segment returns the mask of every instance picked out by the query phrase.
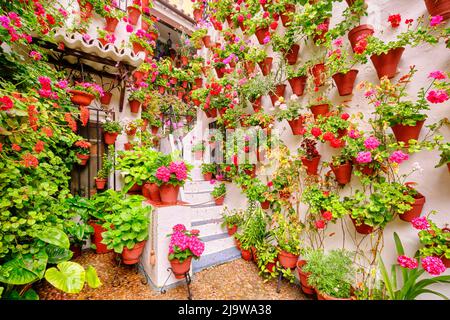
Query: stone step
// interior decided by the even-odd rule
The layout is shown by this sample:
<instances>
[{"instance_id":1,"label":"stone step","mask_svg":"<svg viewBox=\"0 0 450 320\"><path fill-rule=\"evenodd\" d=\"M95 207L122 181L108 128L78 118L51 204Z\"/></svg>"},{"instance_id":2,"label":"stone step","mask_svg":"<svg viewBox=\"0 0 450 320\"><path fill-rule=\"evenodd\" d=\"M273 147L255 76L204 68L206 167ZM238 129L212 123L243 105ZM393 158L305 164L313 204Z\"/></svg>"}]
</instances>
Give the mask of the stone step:
<instances>
[{"instance_id":1,"label":"stone step","mask_svg":"<svg viewBox=\"0 0 450 320\"><path fill-rule=\"evenodd\" d=\"M227 232L224 233L206 236L200 236L200 238L205 244L205 250L203 254L206 255L216 253L225 249L235 247L235 243L234 238L229 236Z\"/></svg>"},{"instance_id":2,"label":"stone step","mask_svg":"<svg viewBox=\"0 0 450 320\"><path fill-rule=\"evenodd\" d=\"M213 200L211 193L211 191L200 192L194 193L190 193L185 191L183 197L183 201L185 201L189 203L196 204L203 203L212 202Z\"/></svg>"},{"instance_id":3,"label":"stone step","mask_svg":"<svg viewBox=\"0 0 450 320\"><path fill-rule=\"evenodd\" d=\"M222 216L222 214L224 206L219 206L208 204L207 205L197 206L191 206L191 223L200 221L216 219L220 219Z\"/></svg>"},{"instance_id":4,"label":"stone step","mask_svg":"<svg viewBox=\"0 0 450 320\"><path fill-rule=\"evenodd\" d=\"M201 237L205 237L214 235L218 234L222 234L227 231L226 227L220 227L223 221L222 217L218 219L214 219L199 221L195 221L191 223L191 227L194 229L198 229L200 231L200 235Z\"/></svg>"},{"instance_id":5,"label":"stone step","mask_svg":"<svg viewBox=\"0 0 450 320\"><path fill-rule=\"evenodd\" d=\"M186 181L186 182L184 186L184 190L189 193L212 191L214 187L215 186L209 182L211 181L200 180L198 181Z\"/></svg>"},{"instance_id":6,"label":"stone step","mask_svg":"<svg viewBox=\"0 0 450 320\"><path fill-rule=\"evenodd\" d=\"M198 272L206 268L213 266L218 265L240 258L241 254L239 250L235 247L231 247L212 254L203 254L199 260L193 260L192 267L194 273Z\"/></svg>"}]
</instances>

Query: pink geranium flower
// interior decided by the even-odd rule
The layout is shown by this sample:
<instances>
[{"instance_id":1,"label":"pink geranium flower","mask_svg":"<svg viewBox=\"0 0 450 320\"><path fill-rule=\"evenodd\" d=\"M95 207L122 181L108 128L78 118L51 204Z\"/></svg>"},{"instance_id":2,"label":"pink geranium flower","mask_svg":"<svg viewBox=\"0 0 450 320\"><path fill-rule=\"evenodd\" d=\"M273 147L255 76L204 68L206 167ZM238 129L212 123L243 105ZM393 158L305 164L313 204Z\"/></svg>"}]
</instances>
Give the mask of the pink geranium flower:
<instances>
[{"instance_id":1,"label":"pink geranium flower","mask_svg":"<svg viewBox=\"0 0 450 320\"><path fill-rule=\"evenodd\" d=\"M435 26L439 25L444 20L442 16L438 15L437 16L433 16L430 20L430 26L434 27Z\"/></svg>"},{"instance_id":2,"label":"pink geranium flower","mask_svg":"<svg viewBox=\"0 0 450 320\"><path fill-rule=\"evenodd\" d=\"M411 258L404 255L400 256L398 256L397 261L401 267L410 269L414 269L418 267L418 263L416 259Z\"/></svg>"},{"instance_id":3,"label":"pink geranium flower","mask_svg":"<svg viewBox=\"0 0 450 320\"><path fill-rule=\"evenodd\" d=\"M365 152L363 151L364 152L359 152L356 158L356 161L359 163L368 163L372 162L372 158L371 153L370 151Z\"/></svg>"},{"instance_id":4,"label":"pink geranium flower","mask_svg":"<svg viewBox=\"0 0 450 320\"><path fill-rule=\"evenodd\" d=\"M373 137L368 137L364 142L364 146L365 144L366 149L371 150L376 149L380 144L380 143L377 138Z\"/></svg>"},{"instance_id":5,"label":"pink geranium flower","mask_svg":"<svg viewBox=\"0 0 450 320\"><path fill-rule=\"evenodd\" d=\"M438 70L431 72L428 77L436 80L442 80L446 79L446 75L442 72Z\"/></svg>"},{"instance_id":6,"label":"pink geranium flower","mask_svg":"<svg viewBox=\"0 0 450 320\"><path fill-rule=\"evenodd\" d=\"M448 100L450 98L445 90L433 90L429 92L427 96L427 100L431 103L438 104L438 103L442 103Z\"/></svg>"},{"instance_id":7,"label":"pink geranium flower","mask_svg":"<svg viewBox=\"0 0 450 320\"><path fill-rule=\"evenodd\" d=\"M445 272L446 268L441 259L437 257L430 256L421 259L422 265L422 266L429 274L434 275L439 275L444 272Z\"/></svg>"},{"instance_id":8,"label":"pink geranium flower","mask_svg":"<svg viewBox=\"0 0 450 320\"><path fill-rule=\"evenodd\" d=\"M404 160L408 160L409 158L408 154L406 154L403 152L399 150L394 152L393 152L389 158L389 161L392 162L399 164L403 162Z\"/></svg>"},{"instance_id":9,"label":"pink geranium flower","mask_svg":"<svg viewBox=\"0 0 450 320\"><path fill-rule=\"evenodd\" d=\"M418 230L425 230L431 227L426 217L418 217L413 219L412 218L411 224L412 222L413 227Z\"/></svg>"}]
</instances>

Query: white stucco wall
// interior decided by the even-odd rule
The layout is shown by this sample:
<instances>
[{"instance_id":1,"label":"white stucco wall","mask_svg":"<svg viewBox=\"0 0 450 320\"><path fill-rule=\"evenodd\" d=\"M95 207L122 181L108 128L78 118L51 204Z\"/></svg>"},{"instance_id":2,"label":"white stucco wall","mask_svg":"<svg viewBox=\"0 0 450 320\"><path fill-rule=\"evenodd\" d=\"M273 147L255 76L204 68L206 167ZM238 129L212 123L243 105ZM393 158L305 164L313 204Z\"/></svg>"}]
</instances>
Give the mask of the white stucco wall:
<instances>
[{"instance_id":1,"label":"white stucco wall","mask_svg":"<svg viewBox=\"0 0 450 320\"><path fill-rule=\"evenodd\" d=\"M426 202L422 214L426 214L435 209L439 213L432 218L439 226L450 222L448 211L449 199L450 175L445 167L433 168L439 161L439 151L424 151L410 155L410 159L401 164L400 173L409 172L413 163L418 162L423 169L423 173L416 172L407 179L418 183L417 189L426 196ZM415 48L407 47L399 66L399 73L394 80L407 73L410 65L416 65L418 71L408 89L409 94L415 99L418 89L430 83L427 77L430 72L435 70L450 71L450 52L442 42L435 47L425 43ZM368 23L375 27L375 35L385 40L389 40L402 31L406 30L406 26L403 22L399 28L393 30L387 20L390 14L401 14L403 20L410 18L415 19L424 14L428 15L423 1L400 0L396 1L380 0L367 0L369 16L362 19L361 24ZM410 224L397 219L388 224L384 232L384 249L382 255L386 265L396 262L396 253L393 241L393 231L397 232L400 236L405 247L406 254L411 256L419 247L417 232ZM368 105L364 96L364 91L354 90L353 96L339 97L336 88L332 88L329 97L335 106L345 101L349 106L347 112L351 114L361 112L367 120L372 111L372 106ZM275 128L281 132L281 138L295 155L301 138L292 135L291 130L287 122L276 122ZM326 234L336 233L333 237L327 239L324 246L328 249L342 247L343 235L340 222L334 225L329 225L326 230ZM450 102L442 104L432 105L425 125L434 123L449 115ZM246 200L237 187L228 185L228 193L224 204L230 207L245 207ZM355 67L360 70L356 84L366 80L375 83L379 81L371 61L364 65ZM345 248L350 249L356 248L352 237L359 241L363 238L356 233L350 219L345 218L345 222L348 226L345 238ZM300 43L299 63L309 60L313 52L310 44ZM318 142L318 149L322 157L321 161L330 161L334 150L327 145ZM340 21L340 14L348 4L344 3L336 3L331 21L331 26ZM341 194L345 195L359 186L358 177L353 176L351 184L347 185ZM437 285L435 289L448 295L450 294L450 285ZM269 97L264 97L263 102L266 113L272 105ZM448 127L443 127L441 133L445 136L445 141L449 141L450 131ZM212 40L218 40L218 33L212 28L208 31L212 36ZM369 236L364 239L364 247L368 248L372 238ZM289 84L286 89L285 97L289 98L292 93ZM272 55L271 46L268 46L269 56L273 56L275 64L277 55ZM431 298L435 300L436 296L421 295L421 299ZM283 32L283 26L279 20L278 32ZM251 36L254 45L259 46L255 36ZM300 211L302 217L307 208L303 206ZM420 139L426 134L427 129L423 128ZM362 129L368 129L367 123L362 123ZM206 122L202 122L198 125L207 128ZM240 29L235 29L236 34L242 35ZM308 103L306 94L302 101ZM450 274L449 269L444 274ZM347 43L347 36L343 38ZM203 48L202 53L206 54Z\"/></svg>"}]
</instances>

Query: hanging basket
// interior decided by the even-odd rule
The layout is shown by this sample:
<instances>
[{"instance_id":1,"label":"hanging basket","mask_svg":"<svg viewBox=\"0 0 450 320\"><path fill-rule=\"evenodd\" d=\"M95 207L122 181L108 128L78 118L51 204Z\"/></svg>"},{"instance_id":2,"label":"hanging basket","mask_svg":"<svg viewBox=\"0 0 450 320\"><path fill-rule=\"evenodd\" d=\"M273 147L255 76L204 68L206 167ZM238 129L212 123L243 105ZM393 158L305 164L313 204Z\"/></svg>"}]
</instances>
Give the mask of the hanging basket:
<instances>
[{"instance_id":1,"label":"hanging basket","mask_svg":"<svg viewBox=\"0 0 450 320\"><path fill-rule=\"evenodd\" d=\"M289 50L283 52L287 61L289 65L293 65L296 64L298 57L300 47L298 44L294 44Z\"/></svg>"},{"instance_id":2,"label":"hanging basket","mask_svg":"<svg viewBox=\"0 0 450 320\"><path fill-rule=\"evenodd\" d=\"M117 132L104 132L104 140L107 145L111 145L115 144L118 134Z\"/></svg>"},{"instance_id":3,"label":"hanging basket","mask_svg":"<svg viewBox=\"0 0 450 320\"><path fill-rule=\"evenodd\" d=\"M353 93L353 89L356 78L359 71L354 69L353 69L345 73L338 73L332 76L336 84L340 96L345 96L350 95Z\"/></svg>"},{"instance_id":4,"label":"hanging basket","mask_svg":"<svg viewBox=\"0 0 450 320\"><path fill-rule=\"evenodd\" d=\"M104 30L110 32L110 33L114 33L119 22L119 21L117 18L105 17L106 24L105 25Z\"/></svg>"},{"instance_id":5,"label":"hanging basket","mask_svg":"<svg viewBox=\"0 0 450 320\"><path fill-rule=\"evenodd\" d=\"M403 54L405 48L402 47L389 50L387 53L383 53L379 55L372 55L370 58L377 72L378 76L380 80L383 76L387 76L390 79L394 77L397 72L397 68Z\"/></svg>"},{"instance_id":6,"label":"hanging basket","mask_svg":"<svg viewBox=\"0 0 450 320\"><path fill-rule=\"evenodd\" d=\"M128 6L127 8L128 16L128 21L131 25L135 26L140 18L141 12L140 10L132 6Z\"/></svg>"},{"instance_id":7,"label":"hanging basket","mask_svg":"<svg viewBox=\"0 0 450 320\"><path fill-rule=\"evenodd\" d=\"M306 86L307 76L297 76L299 77L294 77L290 79L288 79L288 81L291 87L293 93L298 96L302 96L304 92L305 86Z\"/></svg>"},{"instance_id":8,"label":"hanging basket","mask_svg":"<svg viewBox=\"0 0 450 320\"><path fill-rule=\"evenodd\" d=\"M96 97L92 94L85 91L77 90L68 90L71 95L71 99L72 103L73 103L80 106L89 106L95 98Z\"/></svg>"},{"instance_id":9,"label":"hanging basket","mask_svg":"<svg viewBox=\"0 0 450 320\"><path fill-rule=\"evenodd\" d=\"M409 140L414 139L414 140L418 140L421 130L425 121L426 120L421 120L423 121L417 121L415 126L411 126L399 124L398 124L392 127L391 128L396 138L397 142L404 142L406 147L410 146L409 145Z\"/></svg>"}]
</instances>

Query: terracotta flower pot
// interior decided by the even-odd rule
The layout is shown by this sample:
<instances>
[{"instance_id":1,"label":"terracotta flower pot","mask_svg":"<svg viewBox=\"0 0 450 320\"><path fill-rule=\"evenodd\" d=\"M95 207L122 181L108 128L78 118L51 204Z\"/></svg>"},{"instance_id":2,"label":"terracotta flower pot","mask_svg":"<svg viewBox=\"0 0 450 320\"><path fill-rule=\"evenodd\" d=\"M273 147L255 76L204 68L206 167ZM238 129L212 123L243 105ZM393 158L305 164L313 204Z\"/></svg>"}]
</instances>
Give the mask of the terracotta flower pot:
<instances>
[{"instance_id":1,"label":"terracotta flower pot","mask_svg":"<svg viewBox=\"0 0 450 320\"><path fill-rule=\"evenodd\" d=\"M281 250L278 254L278 260L279 260L281 265L285 268L294 269L296 266L298 259L299 255L295 255L290 253L283 250Z\"/></svg>"},{"instance_id":2,"label":"terracotta flower pot","mask_svg":"<svg viewBox=\"0 0 450 320\"><path fill-rule=\"evenodd\" d=\"M241 255L243 259L247 261L251 261L252 259L252 254L251 250L246 250L241 248Z\"/></svg>"},{"instance_id":3,"label":"terracotta flower pot","mask_svg":"<svg viewBox=\"0 0 450 320\"><path fill-rule=\"evenodd\" d=\"M104 94L100 99L101 104L104 105L109 105L111 101L112 97L112 93L110 92L104 92Z\"/></svg>"},{"instance_id":4,"label":"terracotta flower pot","mask_svg":"<svg viewBox=\"0 0 450 320\"><path fill-rule=\"evenodd\" d=\"M101 190L103 190L105 187L107 180L106 178L97 178L95 179L96 189Z\"/></svg>"},{"instance_id":5,"label":"terracotta flower pot","mask_svg":"<svg viewBox=\"0 0 450 320\"><path fill-rule=\"evenodd\" d=\"M443 256L438 257L440 256L437 257L440 258L446 268L450 268L450 259L448 259L444 256L446 255L441 255Z\"/></svg>"},{"instance_id":6,"label":"terracotta flower pot","mask_svg":"<svg viewBox=\"0 0 450 320\"><path fill-rule=\"evenodd\" d=\"M351 95L353 91L354 84L358 73L360 71L353 69L345 73L338 73L332 76L336 84L340 96L344 96Z\"/></svg>"},{"instance_id":7,"label":"terracotta flower pot","mask_svg":"<svg viewBox=\"0 0 450 320\"><path fill-rule=\"evenodd\" d=\"M391 127L398 142L404 142L406 147L410 146L409 145L409 140L414 139L414 140L418 140L420 133L420 132L425 121L426 120L421 120L423 121L417 121L415 126L409 126L400 124L394 125L396 126Z\"/></svg>"},{"instance_id":8,"label":"terracotta flower pot","mask_svg":"<svg viewBox=\"0 0 450 320\"><path fill-rule=\"evenodd\" d=\"M203 80L200 76L199 78L195 78L194 81L195 81L195 85L199 88L201 88L203 85Z\"/></svg>"},{"instance_id":9,"label":"terracotta flower pot","mask_svg":"<svg viewBox=\"0 0 450 320\"><path fill-rule=\"evenodd\" d=\"M181 62L183 66L186 66L188 63L188 57L186 56L181 56Z\"/></svg>"},{"instance_id":10,"label":"terracotta flower pot","mask_svg":"<svg viewBox=\"0 0 450 320\"><path fill-rule=\"evenodd\" d=\"M128 192L126 193L131 194L141 194L142 192L142 185L140 185L136 183L128 190Z\"/></svg>"},{"instance_id":11,"label":"terracotta flower pot","mask_svg":"<svg viewBox=\"0 0 450 320\"><path fill-rule=\"evenodd\" d=\"M114 33L116 28L119 21L117 18L105 17L106 24L104 28L104 30L108 31L109 32Z\"/></svg>"},{"instance_id":12,"label":"terracotta flower pot","mask_svg":"<svg viewBox=\"0 0 450 320\"><path fill-rule=\"evenodd\" d=\"M293 65L296 64L300 47L298 44L294 44L287 52L284 52L285 57L289 65Z\"/></svg>"},{"instance_id":13,"label":"terracotta flower pot","mask_svg":"<svg viewBox=\"0 0 450 320\"><path fill-rule=\"evenodd\" d=\"M77 156L77 158L81 160L80 166L81 165L83 166L86 165L88 160L89 160L90 156L88 155L80 154L75 155Z\"/></svg>"},{"instance_id":14,"label":"terracotta flower pot","mask_svg":"<svg viewBox=\"0 0 450 320\"><path fill-rule=\"evenodd\" d=\"M267 76L270 72L272 68L272 64L273 58L271 57L266 57L263 61L258 63L262 72L264 76Z\"/></svg>"},{"instance_id":15,"label":"terracotta flower pot","mask_svg":"<svg viewBox=\"0 0 450 320\"><path fill-rule=\"evenodd\" d=\"M256 177L256 164L255 166L254 164L252 169L244 169L245 174L251 176L252 178Z\"/></svg>"},{"instance_id":16,"label":"terracotta flower pot","mask_svg":"<svg viewBox=\"0 0 450 320\"><path fill-rule=\"evenodd\" d=\"M286 85L284 84L278 84L280 85L276 85L274 93L269 94L269 96L271 100L273 105L275 106L275 103L278 101L279 97L284 97L285 89L286 89Z\"/></svg>"},{"instance_id":17,"label":"terracotta flower pot","mask_svg":"<svg viewBox=\"0 0 450 320\"><path fill-rule=\"evenodd\" d=\"M306 168L306 171L308 175L317 175L317 172L321 157L322 156L318 155L310 160L305 157L302 157L301 160L303 164Z\"/></svg>"},{"instance_id":18,"label":"terracotta flower pot","mask_svg":"<svg viewBox=\"0 0 450 320\"><path fill-rule=\"evenodd\" d=\"M197 150L199 151L194 151L194 156L195 160L202 160L203 156L203 151L201 150Z\"/></svg>"},{"instance_id":19,"label":"terracotta flower pot","mask_svg":"<svg viewBox=\"0 0 450 320\"><path fill-rule=\"evenodd\" d=\"M273 272L275 267L276 267L276 261L272 262L268 262L266 265L266 269L271 273Z\"/></svg>"},{"instance_id":20,"label":"terracotta flower pot","mask_svg":"<svg viewBox=\"0 0 450 320\"><path fill-rule=\"evenodd\" d=\"M262 99L262 97L259 97L252 102L252 107L255 112L259 112L262 108L262 103L261 105Z\"/></svg>"},{"instance_id":21,"label":"terracotta flower pot","mask_svg":"<svg viewBox=\"0 0 450 320\"><path fill-rule=\"evenodd\" d=\"M210 181L212 179L213 175L213 174L212 172L208 172L208 173L203 174L203 177L205 181Z\"/></svg>"},{"instance_id":22,"label":"terracotta flower pot","mask_svg":"<svg viewBox=\"0 0 450 320\"><path fill-rule=\"evenodd\" d=\"M71 95L71 99L72 103L73 103L80 106L89 106L94 99L95 97L94 95L84 91L78 90L70 90L69 92Z\"/></svg>"},{"instance_id":23,"label":"terracotta flower pot","mask_svg":"<svg viewBox=\"0 0 450 320\"><path fill-rule=\"evenodd\" d=\"M99 224L93 221L90 221L89 224L94 228L94 232L91 236L91 241L95 244L96 248L96 253L99 254L107 253L113 251L108 249L107 250L107 246L100 242L103 240L102 233L106 231L106 229L104 228Z\"/></svg>"},{"instance_id":24,"label":"terracotta flower pot","mask_svg":"<svg viewBox=\"0 0 450 320\"><path fill-rule=\"evenodd\" d=\"M132 6L128 6L127 8L128 16L128 21L131 25L135 26L140 18L141 12L140 10Z\"/></svg>"},{"instance_id":25,"label":"terracotta flower pot","mask_svg":"<svg viewBox=\"0 0 450 320\"><path fill-rule=\"evenodd\" d=\"M140 43L136 42L132 42L132 46L134 54L136 54L136 55L140 52L144 52L144 48Z\"/></svg>"},{"instance_id":26,"label":"terracotta flower pot","mask_svg":"<svg viewBox=\"0 0 450 320\"><path fill-rule=\"evenodd\" d=\"M137 132L137 128L132 129L128 130L127 129L126 134L129 136L134 136L136 133Z\"/></svg>"},{"instance_id":27,"label":"terracotta flower pot","mask_svg":"<svg viewBox=\"0 0 450 320\"><path fill-rule=\"evenodd\" d=\"M81 256L82 252L82 247L80 245L76 244L72 244L69 249L73 252L71 260L76 258L80 256Z\"/></svg>"},{"instance_id":28,"label":"terracotta flower pot","mask_svg":"<svg viewBox=\"0 0 450 320\"><path fill-rule=\"evenodd\" d=\"M374 30L373 26L367 24L363 24L356 27L349 31L348 36L348 38L351 44L353 51L360 40L374 34Z\"/></svg>"},{"instance_id":29,"label":"terracotta flower pot","mask_svg":"<svg viewBox=\"0 0 450 320\"><path fill-rule=\"evenodd\" d=\"M358 170L365 175L370 176L372 176L373 175L375 171L374 168L370 167L369 164L369 163L365 164L358 164Z\"/></svg>"},{"instance_id":30,"label":"terracotta flower pot","mask_svg":"<svg viewBox=\"0 0 450 320\"><path fill-rule=\"evenodd\" d=\"M302 116L299 117L299 118L291 120L288 120L288 122L291 128L293 135L302 135L304 132L303 120L304 120Z\"/></svg>"},{"instance_id":31,"label":"terracotta flower pot","mask_svg":"<svg viewBox=\"0 0 450 320\"><path fill-rule=\"evenodd\" d=\"M351 178L352 170L352 164L351 162L347 162L338 166L334 166L333 164L330 165L332 170L335 175L336 179L339 184L344 185L350 182Z\"/></svg>"},{"instance_id":32,"label":"terracotta flower pot","mask_svg":"<svg viewBox=\"0 0 450 320\"><path fill-rule=\"evenodd\" d=\"M84 6L84 8L80 3L80 1L78 1L78 3L80 7L80 15L82 19L82 21L86 21L92 17L93 6L90 2L86 2Z\"/></svg>"},{"instance_id":33,"label":"terracotta flower pot","mask_svg":"<svg viewBox=\"0 0 450 320\"><path fill-rule=\"evenodd\" d=\"M225 195L215 198L214 199L216 205L223 205L225 197Z\"/></svg>"},{"instance_id":34,"label":"terracotta flower pot","mask_svg":"<svg viewBox=\"0 0 450 320\"><path fill-rule=\"evenodd\" d=\"M223 68L215 67L215 70L218 78L223 78L224 75Z\"/></svg>"},{"instance_id":35,"label":"terracotta flower pot","mask_svg":"<svg viewBox=\"0 0 450 320\"><path fill-rule=\"evenodd\" d=\"M269 27L262 28L264 27L258 27L255 31L255 35L257 38L260 45L264 45L264 39L269 29L267 28Z\"/></svg>"},{"instance_id":36,"label":"terracotta flower pot","mask_svg":"<svg viewBox=\"0 0 450 320\"><path fill-rule=\"evenodd\" d=\"M140 109L141 102L140 102L137 100L129 100L130 111L133 113L138 113L139 111L139 107Z\"/></svg>"},{"instance_id":37,"label":"terracotta flower pot","mask_svg":"<svg viewBox=\"0 0 450 320\"><path fill-rule=\"evenodd\" d=\"M363 222L359 225L357 225L356 220L352 218L351 219L357 232L361 234L369 234L373 232L374 230L374 228L373 227L368 225Z\"/></svg>"},{"instance_id":38,"label":"terracotta flower pot","mask_svg":"<svg viewBox=\"0 0 450 320\"><path fill-rule=\"evenodd\" d=\"M237 225L232 225L234 226L229 227L231 226L227 226L227 231L229 236L231 236L237 232L237 227L238 229Z\"/></svg>"},{"instance_id":39,"label":"terracotta flower pot","mask_svg":"<svg viewBox=\"0 0 450 320\"><path fill-rule=\"evenodd\" d=\"M286 27L289 22L290 22L292 18L287 14L290 13L295 13L295 5L293 4L286 4L285 7L285 9L280 15L281 20L284 27Z\"/></svg>"},{"instance_id":40,"label":"terracotta flower pot","mask_svg":"<svg viewBox=\"0 0 450 320\"><path fill-rule=\"evenodd\" d=\"M315 290L315 291L317 295L317 299L320 300L354 300L351 298L336 298L321 292L316 289Z\"/></svg>"},{"instance_id":41,"label":"terracotta flower pot","mask_svg":"<svg viewBox=\"0 0 450 320\"><path fill-rule=\"evenodd\" d=\"M157 126L151 126L151 131L153 135L156 135L158 133L159 127Z\"/></svg>"},{"instance_id":42,"label":"terracotta flower pot","mask_svg":"<svg viewBox=\"0 0 450 320\"><path fill-rule=\"evenodd\" d=\"M132 144L128 142L129 143L124 143L124 149L127 150L131 150L133 149L133 145Z\"/></svg>"},{"instance_id":43,"label":"terracotta flower pot","mask_svg":"<svg viewBox=\"0 0 450 320\"><path fill-rule=\"evenodd\" d=\"M257 254L257 250L256 247L252 246L251 249L253 261L256 263L258 260Z\"/></svg>"},{"instance_id":44,"label":"terracotta flower pot","mask_svg":"<svg viewBox=\"0 0 450 320\"><path fill-rule=\"evenodd\" d=\"M313 75L314 79L314 83L316 87L319 87L323 85L324 83L325 66L325 64L323 63L322 63L314 65L311 69L311 74Z\"/></svg>"},{"instance_id":45,"label":"terracotta flower pot","mask_svg":"<svg viewBox=\"0 0 450 320\"><path fill-rule=\"evenodd\" d=\"M176 279L181 279L185 278L185 274L189 272L191 264L192 256L190 256L181 263L180 263L178 259L176 259L170 260L170 265L171 263L172 270Z\"/></svg>"},{"instance_id":46,"label":"terracotta flower pot","mask_svg":"<svg viewBox=\"0 0 450 320\"><path fill-rule=\"evenodd\" d=\"M160 195L162 203L166 204L170 204L172 205L177 203L179 188L181 187L170 184L163 183L159 188L160 190Z\"/></svg>"},{"instance_id":47,"label":"terracotta flower pot","mask_svg":"<svg viewBox=\"0 0 450 320\"><path fill-rule=\"evenodd\" d=\"M138 263L143 251L146 243L146 240L143 241L135 244L135 245L132 249L128 249L126 246L123 248L122 257L122 262L125 264L129 265Z\"/></svg>"},{"instance_id":48,"label":"terracotta flower pot","mask_svg":"<svg viewBox=\"0 0 450 320\"><path fill-rule=\"evenodd\" d=\"M245 61L244 64L244 66L248 74L249 74L253 73L255 69L255 65L254 62L250 61Z\"/></svg>"},{"instance_id":49,"label":"terracotta flower pot","mask_svg":"<svg viewBox=\"0 0 450 320\"><path fill-rule=\"evenodd\" d=\"M241 243L238 239L234 238L235 243L237 248L240 250L241 250Z\"/></svg>"},{"instance_id":50,"label":"terracotta flower pot","mask_svg":"<svg viewBox=\"0 0 450 320\"><path fill-rule=\"evenodd\" d=\"M210 48L211 46L211 37L209 35L205 35L202 39L203 42L206 48Z\"/></svg>"},{"instance_id":51,"label":"terracotta flower pot","mask_svg":"<svg viewBox=\"0 0 450 320\"><path fill-rule=\"evenodd\" d=\"M142 195L148 199L155 202L161 202L160 193L159 188L157 184L147 182L143 184L142 189Z\"/></svg>"},{"instance_id":52,"label":"terracotta flower pot","mask_svg":"<svg viewBox=\"0 0 450 320\"><path fill-rule=\"evenodd\" d=\"M316 105L310 106L310 109L314 116L314 119L317 119L319 115L321 115L325 117L328 114L329 110L329 104L319 104L321 105Z\"/></svg>"},{"instance_id":53,"label":"terracotta flower pot","mask_svg":"<svg viewBox=\"0 0 450 320\"><path fill-rule=\"evenodd\" d=\"M308 278L310 274L311 273L304 272L302 271L302 267L308 262L304 260L299 260L297 263L297 269L299 276L301 286L303 293L310 295L313 295L315 292L314 288L308 284Z\"/></svg>"},{"instance_id":54,"label":"terracotta flower pot","mask_svg":"<svg viewBox=\"0 0 450 320\"><path fill-rule=\"evenodd\" d=\"M394 77L397 72L397 68L400 61L405 48L401 47L400 48L390 49L387 53L383 53L379 55L372 55L370 58L377 72L378 76L380 80L383 76L387 76L390 79Z\"/></svg>"},{"instance_id":55,"label":"terracotta flower pot","mask_svg":"<svg viewBox=\"0 0 450 320\"><path fill-rule=\"evenodd\" d=\"M407 222L411 222L414 218L420 217L421 214L426 200L426 197L419 193L418 194L414 196L415 202L411 204L412 208L411 210L407 211L402 214L399 214L400 219Z\"/></svg>"},{"instance_id":56,"label":"terracotta flower pot","mask_svg":"<svg viewBox=\"0 0 450 320\"><path fill-rule=\"evenodd\" d=\"M115 142L117 138L118 134L117 132L104 132L104 139L105 143L109 145L113 145Z\"/></svg>"},{"instance_id":57,"label":"terracotta flower pot","mask_svg":"<svg viewBox=\"0 0 450 320\"><path fill-rule=\"evenodd\" d=\"M266 210L270 208L270 201L267 200L263 202L260 202L261 206L262 209Z\"/></svg>"},{"instance_id":58,"label":"terracotta flower pot","mask_svg":"<svg viewBox=\"0 0 450 320\"><path fill-rule=\"evenodd\" d=\"M302 96L304 92L305 86L306 86L307 76L298 76L300 77L296 77L289 79L288 80L290 85L292 89L292 92L298 96Z\"/></svg>"},{"instance_id":59,"label":"terracotta flower pot","mask_svg":"<svg viewBox=\"0 0 450 320\"><path fill-rule=\"evenodd\" d=\"M197 23L198 22L202 19L203 11L202 9L194 9L193 12L194 19Z\"/></svg>"},{"instance_id":60,"label":"terracotta flower pot","mask_svg":"<svg viewBox=\"0 0 450 320\"><path fill-rule=\"evenodd\" d=\"M448 0L425 0L425 4L430 16L436 16L440 15L441 16L446 20L450 18L450 1Z\"/></svg>"}]
</instances>

